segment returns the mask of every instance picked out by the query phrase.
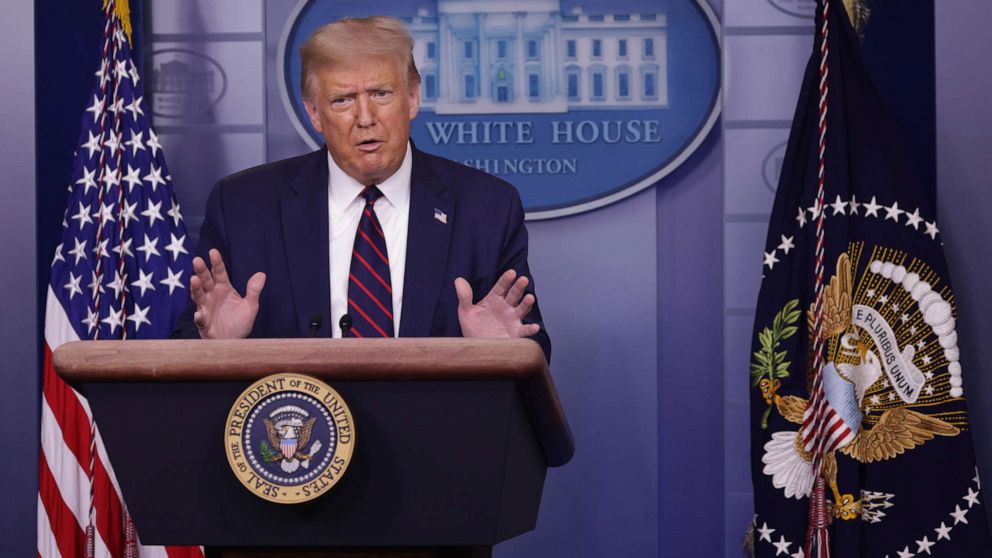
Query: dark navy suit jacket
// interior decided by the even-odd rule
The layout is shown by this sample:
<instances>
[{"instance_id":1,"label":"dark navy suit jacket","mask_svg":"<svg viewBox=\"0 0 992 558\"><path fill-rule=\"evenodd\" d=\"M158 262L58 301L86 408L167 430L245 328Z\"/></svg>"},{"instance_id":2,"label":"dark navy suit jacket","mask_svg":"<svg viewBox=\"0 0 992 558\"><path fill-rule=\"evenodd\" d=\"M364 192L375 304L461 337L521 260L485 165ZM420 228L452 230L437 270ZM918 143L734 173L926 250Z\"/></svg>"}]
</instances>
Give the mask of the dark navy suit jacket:
<instances>
[{"instance_id":1,"label":"dark navy suit jacket","mask_svg":"<svg viewBox=\"0 0 992 558\"><path fill-rule=\"evenodd\" d=\"M327 337L339 316L330 316L328 228L328 180L327 149L322 147L317 152L248 169L218 181L209 197L197 253L206 260L209 248L220 250L233 284L243 295L248 279L259 270L267 275L251 337L285 338L310 336L310 322L319 314L321 323L316 336ZM413 149L410 208L403 304L399 336L412 337L461 336L454 283L456 276L470 281L476 301L487 294L501 274L511 268L531 278L528 292L535 292L527 263L528 245L522 205L517 191L509 184L483 172ZM541 332L534 337L550 362L550 343L537 304L524 322L542 324ZM192 304L180 321L177 336L198 337L192 318Z\"/></svg>"}]
</instances>

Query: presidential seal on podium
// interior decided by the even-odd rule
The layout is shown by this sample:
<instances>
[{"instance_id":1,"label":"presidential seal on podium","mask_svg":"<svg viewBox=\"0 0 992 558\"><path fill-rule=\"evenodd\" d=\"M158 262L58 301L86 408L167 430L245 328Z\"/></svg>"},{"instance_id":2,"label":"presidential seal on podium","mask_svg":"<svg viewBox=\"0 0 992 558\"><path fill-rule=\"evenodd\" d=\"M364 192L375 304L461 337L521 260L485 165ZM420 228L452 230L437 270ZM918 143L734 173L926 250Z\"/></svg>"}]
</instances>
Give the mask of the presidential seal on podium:
<instances>
[{"instance_id":1,"label":"presidential seal on podium","mask_svg":"<svg viewBox=\"0 0 992 558\"><path fill-rule=\"evenodd\" d=\"M232 470L243 486L257 496L276 503L291 504L309 501L326 493L341 479L349 464L354 450L355 434L353 417L346 403L334 389L314 377L288 373L269 376L254 383L239 396L228 415L225 431L225 449Z\"/></svg>"}]
</instances>

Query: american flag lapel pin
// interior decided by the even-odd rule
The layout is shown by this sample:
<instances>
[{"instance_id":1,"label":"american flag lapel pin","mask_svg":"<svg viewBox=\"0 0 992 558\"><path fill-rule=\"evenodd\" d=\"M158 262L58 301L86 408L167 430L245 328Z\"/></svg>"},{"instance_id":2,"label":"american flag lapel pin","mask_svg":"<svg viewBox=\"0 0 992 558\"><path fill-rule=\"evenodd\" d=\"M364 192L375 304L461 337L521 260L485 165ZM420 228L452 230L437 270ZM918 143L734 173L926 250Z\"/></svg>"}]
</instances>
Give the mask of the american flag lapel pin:
<instances>
[{"instance_id":1,"label":"american flag lapel pin","mask_svg":"<svg viewBox=\"0 0 992 558\"><path fill-rule=\"evenodd\" d=\"M438 221L443 224L447 224L447 216L444 212L437 208L434 208L434 219Z\"/></svg>"}]
</instances>

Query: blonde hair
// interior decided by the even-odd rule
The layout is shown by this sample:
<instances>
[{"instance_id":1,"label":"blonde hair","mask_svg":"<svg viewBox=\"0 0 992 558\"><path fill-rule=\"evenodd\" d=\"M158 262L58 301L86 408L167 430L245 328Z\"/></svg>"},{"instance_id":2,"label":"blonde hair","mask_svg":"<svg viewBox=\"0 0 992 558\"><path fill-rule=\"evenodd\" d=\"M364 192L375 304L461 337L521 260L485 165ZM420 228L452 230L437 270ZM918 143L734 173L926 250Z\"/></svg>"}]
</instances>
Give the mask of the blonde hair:
<instances>
[{"instance_id":1,"label":"blonde hair","mask_svg":"<svg viewBox=\"0 0 992 558\"><path fill-rule=\"evenodd\" d=\"M304 98L309 98L312 94L314 73L320 69L330 67L350 59L360 59L366 56L384 56L394 58L407 67L407 85L419 84L420 76L413 58L413 39L403 22L395 18L386 16L371 16L364 18L344 18L318 28L300 48L301 70L301 90Z\"/></svg>"}]
</instances>

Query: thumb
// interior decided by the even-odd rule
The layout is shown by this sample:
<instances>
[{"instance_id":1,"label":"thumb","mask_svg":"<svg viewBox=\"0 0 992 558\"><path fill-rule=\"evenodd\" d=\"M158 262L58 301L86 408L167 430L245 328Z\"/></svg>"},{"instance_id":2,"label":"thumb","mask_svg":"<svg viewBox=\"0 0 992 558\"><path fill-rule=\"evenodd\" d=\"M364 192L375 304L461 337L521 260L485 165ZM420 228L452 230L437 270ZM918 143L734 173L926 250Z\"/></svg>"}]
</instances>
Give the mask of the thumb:
<instances>
[{"instance_id":1,"label":"thumb","mask_svg":"<svg viewBox=\"0 0 992 558\"><path fill-rule=\"evenodd\" d=\"M473 291L468 281L461 277L455 279L454 285L457 297L459 302L459 306L471 306L473 302Z\"/></svg>"},{"instance_id":2,"label":"thumb","mask_svg":"<svg viewBox=\"0 0 992 558\"><path fill-rule=\"evenodd\" d=\"M260 294L264 286L266 279L266 274L263 272L256 272L249 280L247 284L245 297L248 302L254 305L257 305Z\"/></svg>"}]
</instances>

